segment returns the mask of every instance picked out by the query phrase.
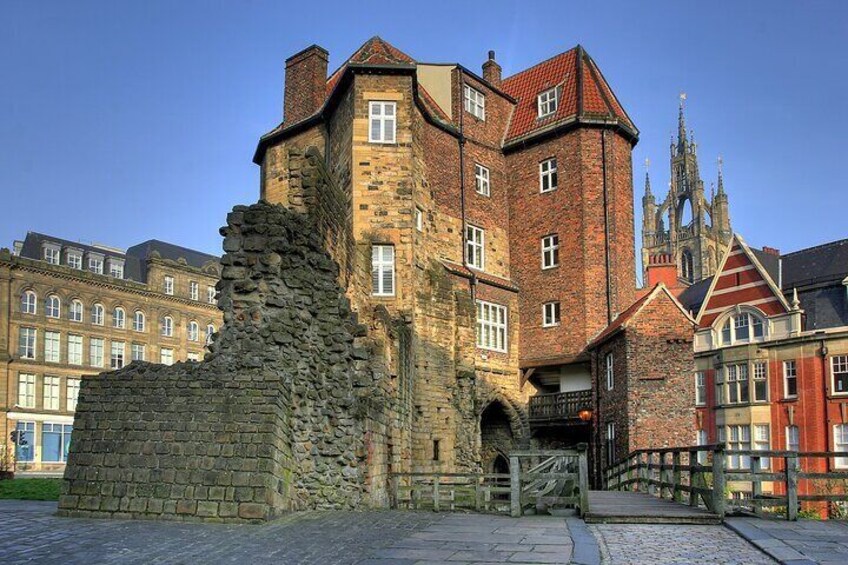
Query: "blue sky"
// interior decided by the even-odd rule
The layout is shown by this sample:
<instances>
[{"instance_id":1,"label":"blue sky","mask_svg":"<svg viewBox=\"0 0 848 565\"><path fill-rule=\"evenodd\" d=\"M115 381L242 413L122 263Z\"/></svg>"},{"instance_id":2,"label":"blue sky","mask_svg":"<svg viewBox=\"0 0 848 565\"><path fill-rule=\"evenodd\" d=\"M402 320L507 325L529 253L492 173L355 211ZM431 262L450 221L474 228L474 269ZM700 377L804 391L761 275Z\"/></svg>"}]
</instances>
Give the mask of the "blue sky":
<instances>
[{"instance_id":1,"label":"blue sky","mask_svg":"<svg viewBox=\"0 0 848 565\"><path fill-rule=\"evenodd\" d=\"M329 50L332 70L370 36L379 35L420 61L457 62L478 70L492 48L506 76L580 43L597 62L642 133L633 155L638 238L645 157L650 157L654 192L663 191L668 181L668 142L676 124L678 92L687 92L687 122L695 131L705 186L716 178L716 156L722 155L733 226L753 246L771 245L785 252L848 236L846 170L848 114L843 107L848 85L848 2L689 2L455 2L251 2L38 2L5 0L0 7L0 134L1 246L7 246L30 230L124 247L152 237L219 254L219 228L230 206L258 199L258 168L250 162L258 137L281 121L284 58L315 42Z\"/></svg>"}]
</instances>

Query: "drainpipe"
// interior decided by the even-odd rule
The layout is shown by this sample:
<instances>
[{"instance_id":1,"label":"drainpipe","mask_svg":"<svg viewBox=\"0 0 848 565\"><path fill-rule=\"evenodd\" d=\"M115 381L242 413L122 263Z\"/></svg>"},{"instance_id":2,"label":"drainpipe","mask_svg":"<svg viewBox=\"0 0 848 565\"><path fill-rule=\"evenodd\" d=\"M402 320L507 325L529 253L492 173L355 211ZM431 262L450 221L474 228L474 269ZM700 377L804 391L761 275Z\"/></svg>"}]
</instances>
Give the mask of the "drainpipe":
<instances>
[{"instance_id":1,"label":"drainpipe","mask_svg":"<svg viewBox=\"0 0 848 565\"><path fill-rule=\"evenodd\" d=\"M604 232L605 236L604 243L606 278L607 325L611 323L613 310L612 305L611 274L610 243L609 242L610 236L609 221L608 198L607 171L606 130L602 128L601 133L602 165L603 207L604 225Z\"/></svg>"},{"instance_id":2,"label":"drainpipe","mask_svg":"<svg viewBox=\"0 0 848 565\"><path fill-rule=\"evenodd\" d=\"M466 208L465 185L465 177L464 173L465 169L464 148L466 141L464 134L464 105L463 101L465 85L464 74L459 64L457 62L457 70L460 74L459 113L459 127L458 148L459 152L460 186L461 223L462 263L463 267L467 267L467 231ZM472 301L476 301L476 291L477 277L475 272L471 271L470 288Z\"/></svg>"},{"instance_id":3,"label":"drainpipe","mask_svg":"<svg viewBox=\"0 0 848 565\"><path fill-rule=\"evenodd\" d=\"M822 383L823 401L823 421L825 433L825 440L824 451L830 451L831 437L831 431L829 426L828 413L828 385L827 356L828 350L825 342L823 339L820 343L820 347L823 379ZM831 465L831 460L826 458L826 465L829 469Z\"/></svg>"}]
</instances>

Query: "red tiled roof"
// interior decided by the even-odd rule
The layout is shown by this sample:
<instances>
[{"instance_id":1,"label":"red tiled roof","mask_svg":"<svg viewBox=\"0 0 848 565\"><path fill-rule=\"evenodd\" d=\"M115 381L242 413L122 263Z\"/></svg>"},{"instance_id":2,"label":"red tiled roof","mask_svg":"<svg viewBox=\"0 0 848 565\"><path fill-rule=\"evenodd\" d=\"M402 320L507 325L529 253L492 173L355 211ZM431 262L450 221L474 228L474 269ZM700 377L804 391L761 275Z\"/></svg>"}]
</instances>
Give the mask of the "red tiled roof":
<instances>
[{"instance_id":1,"label":"red tiled roof","mask_svg":"<svg viewBox=\"0 0 848 565\"><path fill-rule=\"evenodd\" d=\"M550 125L576 118L613 119L634 130L633 124L623 109L592 59L578 46L503 80L501 89L518 101L506 137L507 141L526 135ZM553 87L560 87L559 104L556 113L544 118L538 118L537 95Z\"/></svg>"}]
</instances>

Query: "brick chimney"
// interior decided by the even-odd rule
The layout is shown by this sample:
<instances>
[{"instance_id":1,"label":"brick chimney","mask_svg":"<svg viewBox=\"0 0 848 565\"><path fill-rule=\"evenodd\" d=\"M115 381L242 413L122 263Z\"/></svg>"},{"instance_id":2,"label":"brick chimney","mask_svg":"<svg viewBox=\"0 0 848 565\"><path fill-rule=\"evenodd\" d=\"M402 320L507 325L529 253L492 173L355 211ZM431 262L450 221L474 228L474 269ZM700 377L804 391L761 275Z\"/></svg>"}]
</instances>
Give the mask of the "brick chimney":
<instances>
[{"instance_id":1,"label":"brick chimney","mask_svg":"<svg viewBox=\"0 0 848 565\"><path fill-rule=\"evenodd\" d=\"M488 59L482 66L483 77L487 82L496 87L500 88L501 84L502 68L495 60L495 51L491 49L488 53Z\"/></svg>"},{"instance_id":2,"label":"brick chimney","mask_svg":"<svg viewBox=\"0 0 848 565\"><path fill-rule=\"evenodd\" d=\"M328 52L319 46L313 45L286 59L284 103L284 124L288 126L298 122L314 114L322 105L326 96L326 85L328 66Z\"/></svg>"},{"instance_id":3,"label":"brick chimney","mask_svg":"<svg viewBox=\"0 0 848 565\"><path fill-rule=\"evenodd\" d=\"M771 247L764 246L762 249L763 252L767 254L779 257L780 253L779 249Z\"/></svg>"},{"instance_id":4,"label":"brick chimney","mask_svg":"<svg viewBox=\"0 0 848 565\"><path fill-rule=\"evenodd\" d=\"M679 285L677 271L677 267L671 255L664 253L649 256L649 261L646 269L647 275L646 288L653 288L657 283L662 282L670 289L676 289Z\"/></svg>"}]
</instances>

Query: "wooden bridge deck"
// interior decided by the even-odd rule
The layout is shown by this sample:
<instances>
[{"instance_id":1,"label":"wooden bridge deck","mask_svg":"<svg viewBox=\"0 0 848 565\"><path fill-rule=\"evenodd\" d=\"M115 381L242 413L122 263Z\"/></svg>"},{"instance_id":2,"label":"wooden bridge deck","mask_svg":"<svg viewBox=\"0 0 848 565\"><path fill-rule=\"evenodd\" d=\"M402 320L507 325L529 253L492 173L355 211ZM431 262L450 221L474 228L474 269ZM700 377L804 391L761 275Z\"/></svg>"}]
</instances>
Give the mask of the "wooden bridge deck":
<instances>
[{"instance_id":1,"label":"wooden bridge deck","mask_svg":"<svg viewBox=\"0 0 848 565\"><path fill-rule=\"evenodd\" d=\"M589 491L589 510L584 516L586 523L654 523L677 524L718 524L722 522L719 516L700 508L694 508L683 504L657 498L648 494L622 491Z\"/></svg>"}]
</instances>

